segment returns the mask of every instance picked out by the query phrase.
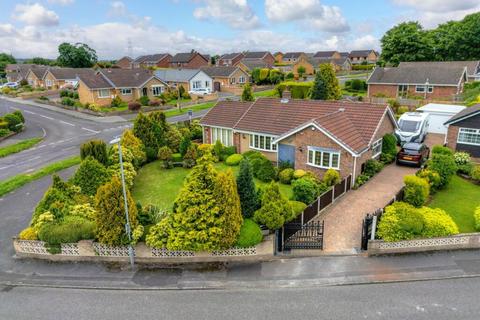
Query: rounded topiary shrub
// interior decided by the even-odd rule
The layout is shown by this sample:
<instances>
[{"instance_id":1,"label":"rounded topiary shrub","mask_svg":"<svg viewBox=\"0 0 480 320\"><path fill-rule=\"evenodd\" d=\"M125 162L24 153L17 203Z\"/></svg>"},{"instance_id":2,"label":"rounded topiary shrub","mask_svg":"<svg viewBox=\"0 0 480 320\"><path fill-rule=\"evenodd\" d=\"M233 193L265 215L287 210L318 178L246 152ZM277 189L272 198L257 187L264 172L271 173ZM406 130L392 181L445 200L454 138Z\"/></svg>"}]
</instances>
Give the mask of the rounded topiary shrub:
<instances>
[{"instance_id":1,"label":"rounded topiary shrub","mask_svg":"<svg viewBox=\"0 0 480 320\"><path fill-rule=\"evenodd\" d=\"M299 179L305 176L307 173L306 171L301 169L296 169L298 170L295 170L293 175L293 179Z\"/></svg>"},{"instance_id":2,"label":"rounded topiary shrub","mask_svg":"<svg viewBox=\"0 0 480 320\"><path fill-rule=\"evenodd\" d=\"M231 166L238 166L240 162L243 158L244 157L240 154L233 154L229 156L228 157L225 162L226 165Z\"/></svg>"},{"instance_id":3,"label":"rounded topiary shrub","mask_svg":"<svg viewBox=\"0 0 480 320\"><path fill-rule=\"evenodd\" d=\"M404 191L404 201L416 207L420 207L427 201L430 191L430 186L427 180L414 175L408 175L404 177L405 188Z\"/></svg>"},{"instance_id":4,"label":"rounded topiary shrub","mask_svg":"<svg viewBox=\"0 0 480 320\"><path fill-rule=\"evenodd\" d=\"M241 248L251 247L256 245L262 241L263 237L261 229L257 223L250 219L245 219L242 224L238 238L235 246Z\"/></svg>"},{"instance_id":5,"label":"rounded topiary shrub","mask_svg":"<svg viewBox=\"0 0 480 320\"><path fill-rule=\"evenodd\" d=\"M432 149L432 154L440 154L449 155L453 155L453 151L447 147L446 147L439 145L434 145Z\"/></svg>"},{"instance_id":6,"label":"rounded topiary shrub","mask_svg":"<svg viewBox=\"0 0 480 320\"><path fill-rule=\"evenodd\" d=\"M291 182L293 178L294 173L294 169L290 168L286 168L279 173L279 181L284 184L291 184Z\"/></svg>"},{"instance_id":7,"label":"rounded topiary shrub","mask_svg":"<svg viewBox=\"0 0 480 320\"><path fill-rule=\"evenodd\" d=\"M318 186L316 182L312 179L306 178L302 178L296 180L292 182L293 200L302 202L308 205L316 199L318 195Z\"/></svg>"},{"instance_id":8,"label":"rounded topiary shrub","mask_svg":"<svg viewBox=\"0 0 480 320\"><path fill-rule=\"evenodd\" d=\"M276 176L276 172L272 162L262 155L258 156L256 156L252 159L251 157L250 160L251 162L253 175L258 179L264 182L268 182L272 181L275 177Z\"/></svg>"},{"instance_id":9,"label":"rounded topiary shrub","mask_svg":"<svg viewBox=\"0 0 480 320\"><path fill-rule=\"evenodd\" d=\"M435 171L439 174L441 180L440 183L439 188L445 188L448 184L452 176L456 174L457 168L455 161L452 154L440 153L434 153L428 163L428 169Z\"/></svg>"},{"instance_id":10,"label":"rounded topiary shrub","mask_svg":"<svg viewBox=\"0 0 480 320\"><path fill-rule=\"evenodd\" d=\"M135 101L132 101L128 103L128 109L132 111L136 111L140 110L141 106L141 104Z\"/></svg>"},{"instance_id":11,"label":"rounded topiary shrub","mask_svg":"<svg viewBox=\"0 0 480 320\"><path fill-rule=\"evenodd\" d=\"M423 218L424 222L424 228L422 231L422 237L429 238L438 237L442 237L457 234L459 233L458 227L453 220L443 209L437 208L421 207L423 208L418 209Z\"/></svg>"},{"instance_id":12,"label":"rounded topiary shrub","mask_svg":"<svg viewBox=\"0 0 480 320\"><path fill-rule=\"evenodd\" d=\"M31 227L27 227L27 228L21 231L19 235L19 238L22 240L37 240L38 238L37 233L35 229Z\"/></svg>"},{"instance_id":13,"label":"rounded topiary shrub","mask_svg":"<svg viewBox=\"0 0 480 320\"><path fill-rule=\"evenodd\" d=\"M296 217L304 211L307 206L305 203L299 201L295 201L291 200L289 202Z\"/></svg>"},{"instance_id":14,"label":"rounded topiary shrub","mask_svg":"<svg viewBox=\"0 0 480 320\"><path fill-rule=\"evenodd\" d=\"M424 227L424 220L418 209L407 203L403 202L395 202L395 203L385 208L385 211L378 225L377 234L381 239L388 242L392 242L412 239L421 235Z\"/></svg>"},{"instance_id":15,"label":"rounded topiary shrub","mask_svg":"<svg viewBox=\"0 0 480 320\"><path fill-rule=\"evenodd\" d=\"M341 178L339 173L337 170L333 169L328 169L325 173L323 178L323 182L328 186L333 186L341 182Z\"/></svg>"}]
</instances>

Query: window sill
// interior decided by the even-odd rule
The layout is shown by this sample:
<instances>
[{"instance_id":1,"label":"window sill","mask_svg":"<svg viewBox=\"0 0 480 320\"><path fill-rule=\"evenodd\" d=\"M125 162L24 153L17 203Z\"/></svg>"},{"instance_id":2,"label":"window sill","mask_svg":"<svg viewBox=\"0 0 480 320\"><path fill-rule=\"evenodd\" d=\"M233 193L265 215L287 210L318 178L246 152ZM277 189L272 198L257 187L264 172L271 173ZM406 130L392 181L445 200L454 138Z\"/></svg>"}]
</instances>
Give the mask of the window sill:
<instances>
[{"instance_id":1,"label":"window sill","mask_svg":"<svg viewBox=\"0 0 480 320\"><path fill-rule=\"evenodd\" d=\"M277 150L270 150L258 148L253 147L249 146L250 149L253 150L267 152L277 153Z\"/></svg>"},{"instance_id":2,"label":"window sill","mask_svg":"<svg viewBox=\"0 0 480 320\"><path fill-rule=\"evenodd\" d=\"M339 171L340 171L340 168L330 167L326 167L313 164L309 163L305 163L309 166L316 168L325 170L332 169Z\"/></svg>"}]
</instances>

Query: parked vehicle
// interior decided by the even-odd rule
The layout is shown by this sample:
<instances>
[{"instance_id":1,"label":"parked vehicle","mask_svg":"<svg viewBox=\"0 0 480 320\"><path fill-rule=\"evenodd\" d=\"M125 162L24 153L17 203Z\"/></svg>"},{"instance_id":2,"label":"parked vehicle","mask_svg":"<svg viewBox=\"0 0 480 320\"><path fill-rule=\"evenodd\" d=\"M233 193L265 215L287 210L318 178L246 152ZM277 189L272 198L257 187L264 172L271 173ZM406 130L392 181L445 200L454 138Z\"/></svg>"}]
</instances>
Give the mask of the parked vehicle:
<instances>
[{"instance_id":1,"label":"parked vehicle","mask_svg":"<svg viewBox=\"0 0 480 320\"><path fill-rule=\"evenodd\" d=\"M19 87L19 83L17 82L8 82L2 85L0 85L0 88L8 88L6 87L13 89L15 89Z\"/></svg>"},{"instance_id":2,"label":"parked vehicle","mask_svg":"<svg viewBox=\"0 0 480 320\"><path fill-rule=\"evenodd\" d=\"M404 144L400 151L397 153L396 160L397 165L399 164L414 165L420 167L429 159L430 149L423 143L408 142Z\"/></svg>"},{"instance_id":3,"label":"parked vehicle","mask_svg":"<svg viewBox=\"0 0 480 320\"><path fill-rule=\"evenodd\" d=\"M402 115L399 119L398 123L399 125L399 129L395 130L395 135L400 145L410 142L415 142L422 143L425 139L428 132L429 122L429 114L425 113L415 112L407 112Z\"/></svg>"},{"instance_id":4,"label":"parked vehicle","mask_svg":"<svg viewBox=\"0 0 480 320\"><path fill-rule=\"evenodd\" d=\"M200 95L206 95L211 93L210 89L208 88L195 88L197 89L193 89L188 92L189 94Z\"/></svg>"}]
</instances>

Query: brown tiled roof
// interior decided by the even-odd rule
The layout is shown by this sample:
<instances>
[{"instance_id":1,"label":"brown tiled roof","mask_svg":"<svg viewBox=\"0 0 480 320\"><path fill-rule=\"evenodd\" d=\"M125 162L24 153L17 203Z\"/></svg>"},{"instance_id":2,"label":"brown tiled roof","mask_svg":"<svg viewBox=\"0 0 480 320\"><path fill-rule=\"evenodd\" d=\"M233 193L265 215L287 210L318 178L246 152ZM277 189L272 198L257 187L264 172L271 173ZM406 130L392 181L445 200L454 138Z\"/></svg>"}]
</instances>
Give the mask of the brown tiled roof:
<instances>
[{"instance_id":1,"label":"brown tiled roof","mask_svg":"<svg viewBox=\"0 0 480 320\"><path fill-rule=\"evenodd\" d=\"M318 51L320 52L316 52L314 56L316 58L328 58L333 56L337 51Z\"/></svg>"},{"instance_id":2,"label":"brown tiled roof","mask_svg":"<svg viewBox=\"0 0 480 320\"><path fill-rule=\"evenodd\" d=\"M246 59L261 59L270 53L267 51L262 51L260 52L245 52L244 55Z\"/></svg>"},{"instance_id":3,"label":"brown tiled roof","mask_svg":"<svg viewBox=\"0 0 480 320\"><path fill-rule=\"evenodd\" d=\"M96 72L92 74L85 74L79 75L79 78L88 88L93 89L99 89L114 88L113 84L107 81L107 80L101 73L97 72Z\"/></svg>"},{"instance_id":4,"label":"brown tiled roof","mask_svg":"<svg viewBox=\"0 0 480 320\"><path fill-rule=\"evenodd\" d=\"M145 55L138 57L134 60L134 63L139 63L150 62L155 63L162 60L170 55L167 53L161 53L159 54Z\"/></svg>"},{"instance_id":5,"label":"brown tiled roof","mask_svg":"<svg viewBox=\"0 0 480 320\"><path fill-rule=\"evenodd\" d=\"M471 107L466 108L461 111L455 115L445 123L445 125L459 121L467 117L478 115L480 115L480 104L478 104Z\"/></svg>"},{"instance_id":6,"label":"brown tiled roof","mask_svg":"<svg viewBox=\"0 0 480 320\"><path fill-rule=\"evenodd\" d=\"M244 65L250 70L252 70L256 68L271 68L271 65L267 63L263 60L259 59L242 59L241 62Z\"/></svg>"},{"instance_id":7,"label":"brown tiled roof","mask_svg":"<svg viewBox=\"0 0 480 320\"><path fill-rule=\"evenodd\" d=\"M357 50L351 51L349 56L350 58L367 57L372 51L376 53L377 55L379 54L375 51L371 49L369 50Z\"/></svg>"},{"instance_id":8,"label":"brown tiled roof","mask_svg":"<svg viewBox=\"0 0 480 320\"><path fill-rule=\"evenodd\" d=\"M218 103L202 118L200 123L210 126L216 126L229 128L233 128L237 122L252 104L252 102L226 101L223 101Z\"/></svg>"},{"instance_id":9,"label":"brown tiled roof","mask_svg":"<svg viewBox=\"0 0 480 320\"><path fill-rule=\"evenodd\" d=\"M187 63L194 58L195 55L197 54L204 58L207 61L209 61L208 58L201 54L197 52L191 52L187 53L178 53L171 58L171 63Z\"/></svg>"},{"instance_id":10,"label":"brown tiled roof","mask_svg":"<svg viewBox=\"0 0 480 320\"><path fill-rule=\"evenodd\" d=\"M48 67L46 66L35 65L31 67L30 70L38 79L42 79L47 71L48 69Z\"/></svg>"},{"instance_id":11,"label":"brown tiled roof","mask_svg":"<svg viewBox=\"0 0 480 320\"><path fill-rule=\"evenodd\" d=\"M84 74L94 74L95 72L93 69L89 68L49 68L50 73L58 80L69 80L76 79L79 75Z\"/></svg>"},{"instance_id":12,"label":"brown tiled roof","mask_svg":"<svg viewBox=\"0 0 480 320\"><path fill-rule=\"evenodd\" d=\"M238 67L232 66L212 66L208 67L201 67L200 70L204 71L208 76L213 77L228 77L238 69Z\"/></svg>"},{"instance_id":13,"label":"brown tiled roof","mask_svg":"<svg viewBox=\"0 0 480 320\"><path fill-rule=\"evenodd\" d=\"M238 53L233 53L225 54L220 57L220 60L224 60L233 59L238 56L243 54L241 53L240 53L236 52Z\"/></svg>"},{"instance_id":14,"label":"brown tiled roof","mask_svg":"<svg viewBox=\"0 0 480 320\"><path fill-rule=\"evenodd\" d=\"M453 67L455 66L440 68L433 66L418 66L416 67L401 67L383 68L377 67L370 76L366 83L371 84L412 84L423 85L427 82L432 85L458 86L462 77L466 74L465 67Z\"/></svg>"},{"instance_id":15,"label":"brown tiled roof","mask_svg":"<svg viewBox=\"0 0 480 320\"><path fill-rule=\"evenodd\" d=\"M388 107L384 105L338 101L300 100L293 99L285 103L275 98L260 98L254 103L241 103L242 108L233 112L232 108L239 105L229 105L230 109L223 109L224 102L219 102L202 121L203 125L221 126L232 128L241 131L254 132L281 136L293 131L299 127L310 122L314 122L342 142L352 150L358 152L367 148L380 122ZM219 123L217 118L221 118L221 125Z\"/></svg>"},{"instance_id":16,"label":"brown tiled roof","mask_svg":"<svg viewBox=\"0 0 480 320\"><path fill-rule=\"evenodd\" d=\"M100 71L107 79L107 81L111 82L115 87L120 88L139 87L149 80L153 75L150 71L141 69L118 69L115 68L111 69L104 69Z\"/></svg>"},{"instance_id":17,"label":"brown tiled roof","mask_svg":"<svg viewBox=\"0 0 480 320\"><path fill-rule=\"evenodd\" d=\"M298 58L304 53L302 52L288 52L284 54L283 58L285 59L289 59L290 57L290 59L294 58L292 59Z\"/></svg>"},{"instance_id":18,"label":"brown tiled roof","mask_svg":"<svg viewBox=\"0 0 480 320\"><path fill-rule=\"evenodd\" d=\"M474 75L478 72L480 72L480 63L479 59L474 61L434 61L412 62L400 62L398 68L407 67L411 68L414 67L433 67L437 68L460 67L467 67L467 75Z\"/></svg>"}]
</instances>

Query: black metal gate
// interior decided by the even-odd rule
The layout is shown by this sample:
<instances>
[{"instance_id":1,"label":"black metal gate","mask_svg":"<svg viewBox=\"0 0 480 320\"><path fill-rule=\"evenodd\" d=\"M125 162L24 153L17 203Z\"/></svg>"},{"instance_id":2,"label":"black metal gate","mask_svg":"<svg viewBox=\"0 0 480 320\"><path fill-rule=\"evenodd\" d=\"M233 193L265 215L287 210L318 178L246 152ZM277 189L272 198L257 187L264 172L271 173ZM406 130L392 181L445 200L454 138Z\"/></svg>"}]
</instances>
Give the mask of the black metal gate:
<instances>
[{"instance_id":1,"label":"black metal gate","mask_svg":"<svg viewBox=\"0 0 480 320\"><path fill-rule=\"evenodd\" d=\"M324 222L313 221L303 225L300 223L287 223L281 229L277 230L277 250L280 251L295 249L323 249Z\"/></svg>"}]
</instances>

